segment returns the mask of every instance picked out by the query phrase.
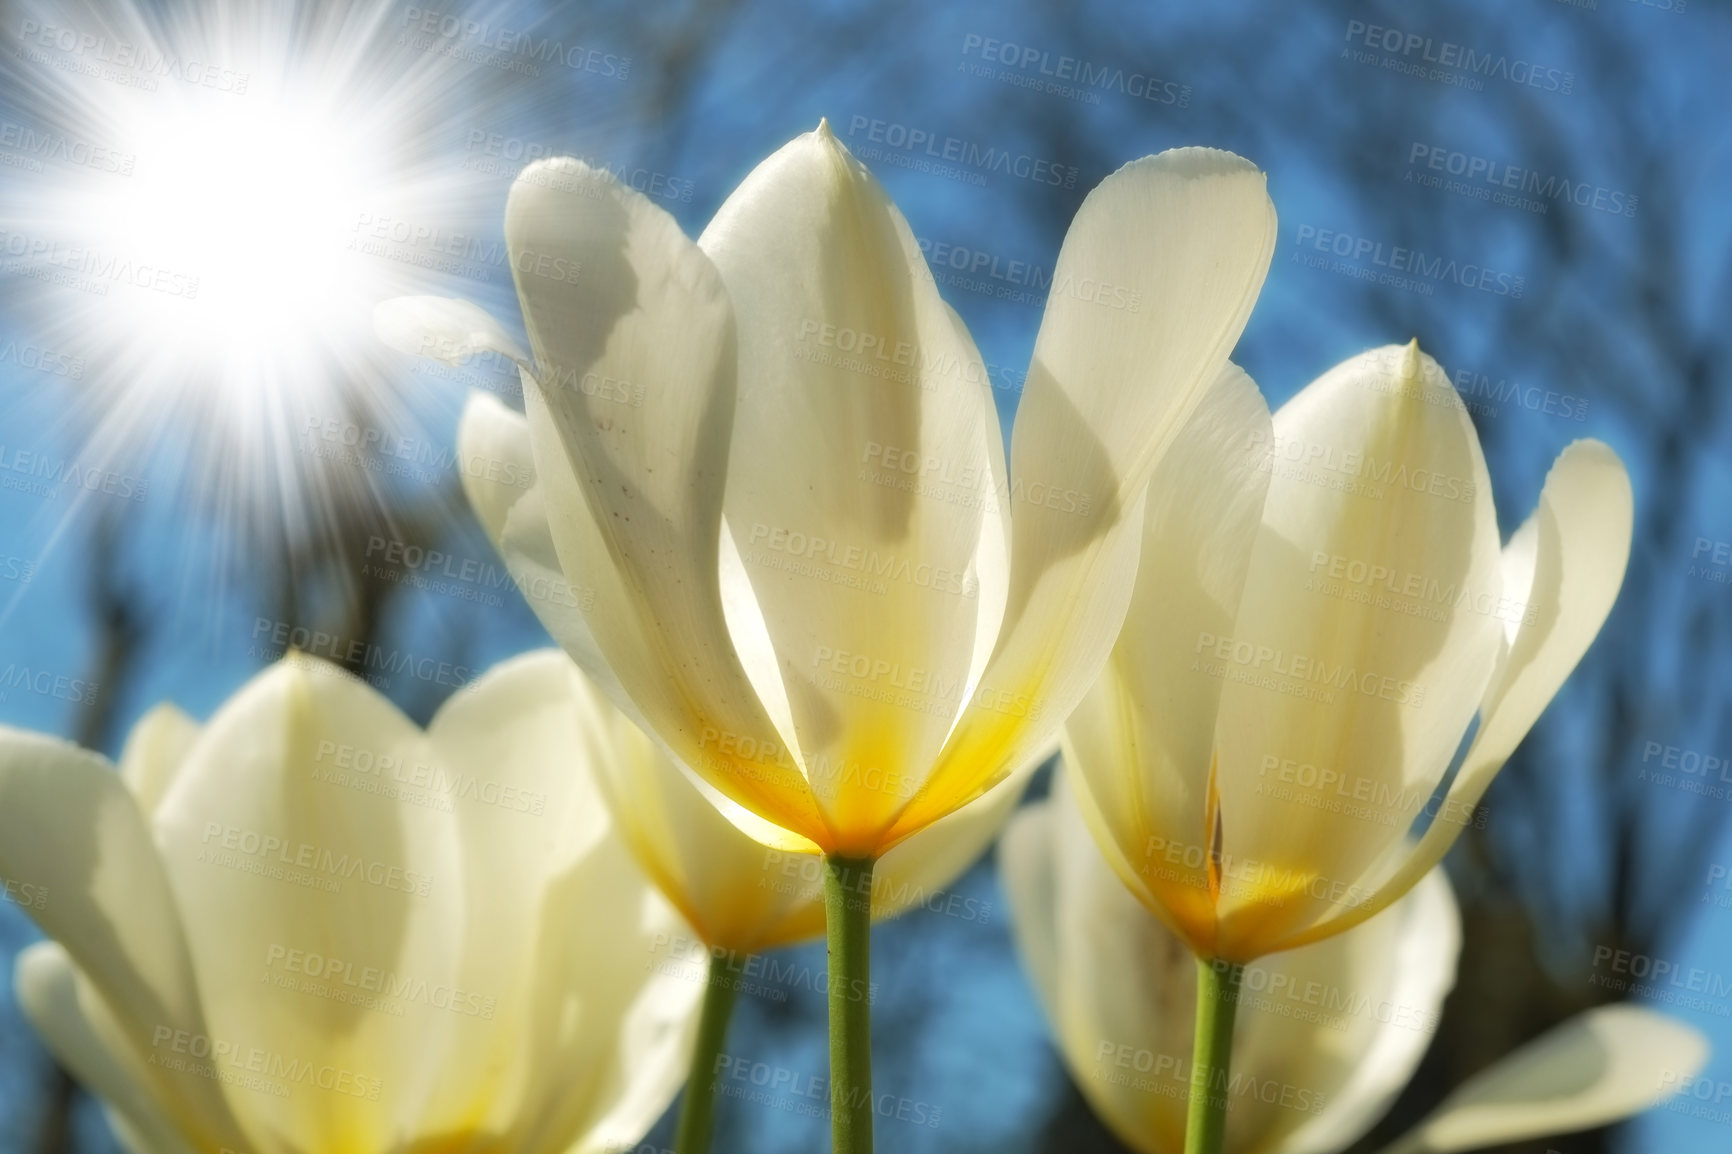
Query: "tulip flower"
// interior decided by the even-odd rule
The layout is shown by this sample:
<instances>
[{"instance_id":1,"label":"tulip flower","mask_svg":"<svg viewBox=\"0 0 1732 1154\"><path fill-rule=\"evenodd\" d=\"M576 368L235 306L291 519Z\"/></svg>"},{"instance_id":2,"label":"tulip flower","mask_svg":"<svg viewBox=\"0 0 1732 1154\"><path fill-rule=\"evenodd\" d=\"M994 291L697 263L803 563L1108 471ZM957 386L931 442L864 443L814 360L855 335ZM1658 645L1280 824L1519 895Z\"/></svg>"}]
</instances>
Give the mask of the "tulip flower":
<instances>
[{"instance_id":1,"label":"tulip flower","mask_svg":"<svg viewBox=\"0 0 1732 1154\"><path fill-rule=\"evenodd\" d=\"M1018 944L1066 1066L1096 1113L1124 1143L1143 1154L1176 1154L1185 1148L1188 1099L1207 1096L1226 1103L1226 1150L1236 1154L1325 1154L1350 1148L1387 1110L1413 1075L1436 1031L1444 999L1454 985L1461 925L1444 872L1433 869L1385 912L1350 931L1267 959L1247 968L1240 986L1234 1050L1240 1059L1231 1075L1196 1083L1189 1058L1195 987L1189 944L1139 904L1100 854L1061 775L1052 799L1021 809L1001 840L999 861ZM1708 1044L1695 1029L1639 1007L1613 1004L1579 1015L1478 1073L1384 1154L1446 1154L1605 1125L1646 1109L1687 1084L1706 1061Z\"/></svg>"},{"instance_id":2,"label":"tulip flower","mask_svg":"<svg viewBox=\"0 0 1732 1154\"><path fill-rule=\"evenodd\" d=\"M1444 856L1500 768L1594 639L1620 588L1631 539L1632 497L1624 466L1607 446L1587 439L1568 446L1552 466L1535 512L1501 550L1487 471L1471 420L1442 370L1414 344L1371 351L1335 367L1270 417L1257 389L1243 373L1223 375L1152 478L1136 590L1112 658L1063 731L1067 760L1078 772L1078 800L1107 858L1128 888L1190 946L1213 993L1200 1004L1198 1046L1228 1042L1237 965L1347 930L1397 901ZM1477 731L1440 798L1437 793L1477 712Z\"/></svg>"},{"instance_id":3,"label":"tulip flower","mask_svg":"<svg viewBox=\"0 0 1732 1154\"><path fill-rule=\"evenodd\" d=\"M615 824L645 873L686 919L696 940L672 940L659 964L672 973L684 969L701 942L700 968L705 995L675 1146L681 1154L706 1150L713 1125L713 1083L732 1008L740 988L750 985L757 953L820 936L824 929L823 862L817 856L774 849L745 834L734 822L751 820L724 799L712 802L659 746L637 727L558 649L521 659L548 680L547 696L568 698L581 717L576 761L593 773L605 796ZM1025 771L889 851L873 875L870 899L876 920L943 898L945 888L986 850L1018 802L1029 773ZM854 988L848 996L870 1001L870 989Z\"/></svg>"},{"instance_id":4,"label":"tulip flower","mask_svg":"<svg viewBox=\"0 0 1732 1154\"><path fill-rule=\"evenodd\" d=\"M0 729L0 872L42 897L27 910L52 939L21 954L15 980L23 1008L59 1059L102 1098L128 1147L154 1153L449 1149L598 1154L637 1142L676 1093L696 1026L697 989L646 964L659 940L680 932L680 918L639 873L587 774L573 771L570 752L581 740L571 699L530 660L506 662L455 695L423 732L365 684L317 660L292 655L258 675L201 727L168 705L147 714L129 738L118 775L102 758L48 737Z\"/></svg>"},{"instance_id":5,"label":"tulip flower","mask_svg":"<svg viewBox=\"0 0 1732 1154\"><path fill-rule=\"evenodd\" d=\"M513 569L558 573L585 629L548 628L633 718L712 788L760 818L759 833L782 847L824 852L835 883L826 894L835 990L865 976L866 907L845 901L884 853L1025 766L1087 690L1111 648L1131 592L1147 478L1225 362L1245 323L1272 254L1275 219L1262 172L1233 154L1190 147L1135 161L1102 181L1078 209L1058 258L1006 462L991 386L973 339L941 297L907 221L868 172L822 123L757 166L694 244L666 212L604 171L567 158L536 161L513 183L504 228L531 353L473 304L427 297L385 302L374 316L380 336L397 347L453 360L487 350L518 361L538 489L482 510ZM832 1002L832 1078L838 1151L870 1149L865 1009ZM510 485L509 470L488 446L518 418L477 401L460 430L462 469L473 480ZM555 554L513 559L514 539L545 517Z\"/></svg>"}]
</instances>

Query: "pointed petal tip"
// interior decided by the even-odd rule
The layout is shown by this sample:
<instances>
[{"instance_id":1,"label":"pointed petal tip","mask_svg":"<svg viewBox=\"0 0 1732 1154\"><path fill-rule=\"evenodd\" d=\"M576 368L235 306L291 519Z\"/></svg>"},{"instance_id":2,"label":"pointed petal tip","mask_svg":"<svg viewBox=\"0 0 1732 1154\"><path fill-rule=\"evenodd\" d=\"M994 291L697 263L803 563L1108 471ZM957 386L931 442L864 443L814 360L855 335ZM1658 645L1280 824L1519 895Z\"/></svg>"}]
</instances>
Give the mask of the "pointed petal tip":
<instances>
[{"instance_id":1,"label":"pointed petal tip","mask_svg":"<svg viewBox=\"0 0 1732 1154\"><path fill-rule=\"evenodd\" d=\"M1404 380L1415 381L1420 378L1422 371L1422 353L1416 336L1403 348L1401 367L1401 375Z\"/></svg>"},{"instance_id":2,"label":"pointed petal tip","mask_svg":"<svg viewBox=\"0 0 1732 1154\"><path fill-rule=\"evenodd\" d=\"M819 123L815 131L815 135L821 140L833 140L834 136L833 131L828 121L827 117L821 116Z\"/></svg>"}]
</instances>

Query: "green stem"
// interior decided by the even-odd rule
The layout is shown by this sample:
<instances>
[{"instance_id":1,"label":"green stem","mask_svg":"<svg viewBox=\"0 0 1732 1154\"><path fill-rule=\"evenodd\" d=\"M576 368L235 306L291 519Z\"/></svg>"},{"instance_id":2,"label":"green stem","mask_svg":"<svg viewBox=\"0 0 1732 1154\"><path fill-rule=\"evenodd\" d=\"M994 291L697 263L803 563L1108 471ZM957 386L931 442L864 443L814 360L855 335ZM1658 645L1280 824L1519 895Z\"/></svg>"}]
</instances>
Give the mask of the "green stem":
<instances>
[{"instance_id":1,"label":"green stem","mask_svg":"<svg viewBox=\"0 0 1732 1154\"><path fill-rule=\"evenodd\" d=\"M1184 1154L1220 1154L1224 1147L1228 1098L1227 1093L1234 1024L1244 966L1199 957L1193 1055Z\"/></svg>"},{"instance_id":2,"label":"green stem","mask_svg":"<svg viewBox=\"0 0 1732 1154\"><path fill-rule=\"evenodd\" d=\"M716 1082L717 1068L728 1025L737 996L737 983L725 969L718 973L713 959L709 966L697 1037L680 1114L675 1143L676 1154L705 1154L711 1141L716 1104Z\"/></svg>"},{"instance_id":3,"label":"green stem","mask_svg":"<svg viewBox=\"0 0 1732 1154\"><path fill-rule=\"evenodd\" d=\"M832 1129L832 1154L871 1154L874 1107L871 1084L869 935L871 918L871 885L874 860L827 856L825 885L829 1014Z\"/></svg>"}]
</instances>

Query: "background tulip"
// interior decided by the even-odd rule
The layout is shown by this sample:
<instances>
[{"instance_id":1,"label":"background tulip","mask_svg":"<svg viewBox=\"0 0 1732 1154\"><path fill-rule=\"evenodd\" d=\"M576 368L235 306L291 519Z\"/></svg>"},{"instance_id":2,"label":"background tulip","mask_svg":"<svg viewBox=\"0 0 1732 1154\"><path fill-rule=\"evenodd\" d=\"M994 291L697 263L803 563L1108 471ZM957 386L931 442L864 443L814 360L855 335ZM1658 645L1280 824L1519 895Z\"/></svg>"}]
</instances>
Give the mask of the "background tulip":
<instances>
[{"instance_id":1,"label":"background tulip","mask_svg":"<svg viewBox=\"0 0 1732 1154\"><path fill-rule=\"evenodd\" d=\"M1143 559L1126 625L1105 672L1065 727L1066 757L1079 773L1078 800L1115 872L1202 957L1242 962L1339 933L1393 903L1436 863L1468 821L1490 781L1589 646L1617 595L1629 549L1633 498L1619 458L1599 441L1576 441L1553 464L1536 511L1501 550L1488 479L1473 425L1442 370L1414 345L1373 350L1333 368L1270 418L1254 385L1239 371L1226 371L1154 475L1144 529ZM1476 712L1479 727L1441 801L1433 799ZM1416 818L1426 827L1415 846L1407 835Z\"/></svg>"},{"instance_id":2,"label":"background tulip","mask_svg":"<svg viewBox=\"0 0 1732 1154\"><path fill-rule=\"evenodd\" d=\"M1351 931L1261 961L1246 970L1234 1040L1235 1068L1219 1093L1227 1102L1226 1149L1237 1154L1324 1154L1352 1147L1383 1115L1420 1064L1454 980L1461 933L1455 903L1442 871L1434 869L1390 909ZM1184 1147L1194 989L1190 948L1132 897L1103 859L1074 803L1066 774L1055 780L1054 797L1019 811L1004 835L1000 861L1019 946L1066 1066L1092 1107L1124 1142L1144 1154L1175 1154ZM1653 1105L1686 1084L1707 1059L1707 1043L1695 1030L1642 1008L1616 1004L1581 1015L1471 1079L1385 1154L1468 1150L1608 1124Z\"/></svg>"},{"instance_id":3,"label":"background tulip","mask_svg":"<svg viewBox=\"0 0 1732 1154\"><path fill-rule=\"evenodd\" d=\"M54 739L0 730L0 869L48 887L54 899L31 911L54 941L31 947L16 975L20 1001L57 1055L104 1099L128 1144L152 1152L446 1149L599 1153L637 1140L666 1107L684 1072L699 990L645 963L681 922L636 870L590 779L569 763L576 733L571 699L530 658L501 665L449 700L423 733L365 684L311 658L288 657L256 677L201 727L167 705L146 716L127 744L119 776L102 759Z\"/></svg>"}]
</instances>

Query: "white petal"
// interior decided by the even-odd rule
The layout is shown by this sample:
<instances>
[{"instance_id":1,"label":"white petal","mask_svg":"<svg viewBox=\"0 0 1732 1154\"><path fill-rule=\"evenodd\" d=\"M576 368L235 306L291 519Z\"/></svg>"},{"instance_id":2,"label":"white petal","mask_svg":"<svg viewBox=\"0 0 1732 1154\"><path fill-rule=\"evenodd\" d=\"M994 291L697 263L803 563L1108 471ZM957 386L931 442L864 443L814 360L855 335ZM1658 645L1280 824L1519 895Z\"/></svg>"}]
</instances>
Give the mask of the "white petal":
<instances>
[{"instance_id":1,"label":"white petal","mask_svg":"<svg viewBox=\"0 0 1732 1154\"><path fill-rule=\"evenodd\" d=\"M201 1142L217 1141L226 1146L241 1142L232 1119L222 1118L199 1129L183 1130L155 1093L146 1072L130 1052L126 1041L93 990L82 982L63 948L55 942L40 942L18 954L13 980L19 1005L61 1064L123 1120L141 1143L132 1147L143 1154L194 1154Z\"/></svg>"},{"instance_id":2,"label":"white petal","mask_svg":"<svg viewBox=\"0 0 1732 1154\"><path fill-rule=\"evenodd\" d=\"M1103 861L1071 800L1067 774L1055 778L1053 799L1018 816L1006 836L1001 861L1020 947L1051 1018L1055 1039L1081 1091L1120 1138L1139 1151L1175 1154L1182 1148L1195 1000L1195 960L1187 945L1138 904ZM1416 1069L1433 1035L1444 998L1453 984L1460 926L1447 884L1439 873L1389 914L1349 934L1257 962L1245 971L1236 1026L1229 1151L1278 1150L1285 1154L1341 1149L1373 1123Z\"/></svg>"},{"instance_id":3,"label":"white petal","mask_svg":"<svg viewBox=\"0 0 1732 1154\"><path fill-rule=\"evenodd\" d=\"M667 213L602 170L562 158L533 164L514 182L507 209L506 236L537 364L535 383L524 393L537 473L562 571L582 596L582 611L604 660L657 737L720 790L778 825L818 839L827 833L800 772L767 763L745 764L721 747L743 738L772 741L775 733L735 655L722 610L717 558L735 389L736 354L732 311L719 273Z\"/></svg>"},{"instance_id":4,"label":"white petal","mask_svg":"<svg viewBox=\"0 0 1732 1154\"><path fill-rule=\"evenodd\" d=\"M1359 887L1372 897L1340 912L1345 921L1315 926L1305 937L1331 932L1330 925L1355 923L1391 902L1444 857L1500 769L1592 643L1617 596L1628 559L1633 521L1633 502L1628 476L1616 454L1601 442L1583 439L1566 448L1552 465L1534 515L1513 536L1504 558L1504 572L1525 583L1505 600L1522 619L1514 639L1501 658L1495 680L1486 689L1479 730L1432 822L1411 854L1399 848Z\"/></svg>"},{"instance_id":5,"label":"white petal","mask_svg":"<svg viewBox=\"0 0 1732 1154\"><path fill-rule=\"evenodd\" d=\"M1213 948L1215 912L1205 865L1213 836L1210 796L1217 705L1225 682L1198 669L1197 640L1200 634L1230 635L1261 517L1268 476L1263 467L1271 418L1254 382L1230 363L1193 414L1176 445L1162 459L1151 480L1135 589L1123 630L1104 671L1066 724L1067 762L1077 773L1079 801L1100 835L1106 837L1141 898L1206 954Z\"/></svg>"},{"instance_id":6,"label":"white petal","mask_svg":"<svg viewBox=\"0 0 1732 1154\"><path fill-rule=\"evenodd\" d=\"M1450 796L1470 808L1555 695L1593 641L1617 597L1628 559L1633 523L1633 498L1627 473L1617 455L1601 442L1583 439L1565 449L1549 472L1536 513L1512 538L1505 566L1531 571L1526 597L1519 603L1519 625L1497 682L1489 690L1481 726Z\"/></svg>"},{"instance_id":7,"label":"white petal","mask_svg":"<svg viewBox=\"0 0 1732 1154\"><path fill-rule=\"evenodd\" d=\"M1698 1031L1678 1021L1634 1005L1607 1005L1578 1015L1475 1075L1451 1094L1424 1122L1385 1150L1385 1154L1450 1154L1598 1127L1619 1121L1659 1103L1690 1082L1708 1058L1708 1042Z\"/></svg>"},{"instance_id":8,"label":"white petal","mask_svg":"<svg viewBox=\"0 0 1732 1154\"><path fill-rule=\"evenodd\" d=\"M740 384L726 511L779 661L800 752L820 804L846 853L867 854L934 760L962 706L981 608L973 566L985 523L998 513L994 451L1002 441L985 368L969 334L943 302L908 224L870 172L822 124L765 159L728 199L699 242L721 272L740 323Z\"/></svg>"},{"instance_id":9,"label":"white petal","mask_svg":"<svg viewBox=\"0 0 1732 1154\"><path fill-rule=\"evenodd\" d=\"M373 316L375 334L387 345L402 352L432 358L454 365L479 352L496 352L524 366L529 363L516 342L492 316L478 306L466 300L428 296L410 296L385 300L375 306Z\"/></svg>"},{"instance_id":10,"label":"white petal","mask_svg":"<svg viewBox=\"0 0 1732 1154\"><path fill-rule=\"evenodd\" d=\"M19 903L46 932L61 943L119 1013L134 1044L147 1051L155 1028L162 1023L198 1023L198 997L183 938L180 917L152 837L133 798L105 761L69 743L0 727L0 874L16 885Z\"/></svg>"},{"instance_id":11,"label":"white petal","mask_svg":"<svg viewBox=\"0 0 1732 1154\"><path fill-rule=\"evenodd\" d=\"M873 917L887 918L923 905L947 901L946 888L972 866L999 835L1017 809L1033 773L1056 753L1055 746L1039 750L1021 768L977 798L891 848L879 861L873 876Z\"/></svg>"},{"instance_id":12,"label":"white petal","mask_svg":"<svg viewBox=\"0 0 1732 1154\"><path fill-rule=\"evenodd\" d=\"M199 732L199 724L173 704L163 703L148 711L134 726L123 749L119 767L122 780L133 794L140 809L148 819L176 776Z\"/></svg>"},{"instance_id":13,"label":"white petal","mask_svg":"<svg viewBox=\"0 0 1732 1154\"><path fill-rule=\"evenodd\" d=\"M995 654L926 791L904 814L897 830L912 828L972 796L1049 737L1093 683L1118 634L1131 592L1148 476L1226 363L1263 281L1274 243L1275 219L1261 171L1235 155L1207 149L1180 149L1129 163L1091 192L1075 216L1059 257L1012 438L1010 500L1012 524L1008 602Z\"/></svg>"},{"instance_id":14,"label":"white petal","mask_svg":"<svg viewBox=\"0 0 1732 1154\"><path fill-rule=\"evenodd\" d=\"M584 593L573 589L560 568L546 509L545 493L537 482L527 419L487 393L471 392L457 428L463 487L469 502L530 607L551 636L621 708L632 708L601 654L582 612Z\"/></svg>"},{"instance_id":15,"label":"white petal","mask_svg":"<svg viewBox=\"0 0 1732 1154\"><path fill-rule=\"evenodd\" d=\"M609 751L608 735L580 710L576 688L584 686L588 702L625 725L562 653L546 649L502 662L447 701L428 729L438 765L452 774L462 867L461 965L456 986L478 1000L479 1013L446 1013L462 1030L442 1058L438 1088L427 1100L420 1125L424 1134L480 1129L505 1149L563 1149L572 1142L636 1141L665 1109L683 1079L702 985L677 966L664 974L670 940L691 935L635 868L592 776L595 760Z\"/></svg>"},{"instance_id":16,"label":"white petal","mask_svg":"<svg viewBox=\"0 0 1732 1154\"><path fill-rule=\"evenodd\" d=\"M1487 473L1472 421L1441 368L1414 345L1376 349L1342 363L1301 392L1275 415L1265 516L1230 637L1194 637L1191 649L1211 673L1224 679L1216 732L1223 855L1224 873L1239 884L1222 886L1218 945L1223 955L1242 961L1284 947L1293 933L1352 909L1365 895L1352 887L1386 854L1398 848L1449 766L1491 675L1502 642L1499 544Z\"/></svg>"},{"instance_id":17,"label":"white petal","mask_svg":"<svg viewBox=\"0 0 1732 1154\"><path fill-rule=\"evenodd\" d=\"M1058 1006L1057 873L1054 858L1054 803L1046 798L1023 807L1012 816L998 844L998 869L1010 911L1013 932L1020 956L1050 1022L1056 1019Z\"/></svg>"},{"instance_id":18,"label":"white petal","mask_svg":"<svg viewBox=\"0 0 1732 1154\"><path fill-rule=\"evenodd\" d=\"M1314 1072L1326 1064L1339 1082L1318 1112L1281 1143L1278 1154L1329 1154L1349 1148L1384 1115L1413 1076L1436 1033L1445 1000L1455 984L1461 943L1461 924L1456 900L1443 870L1433 870L1403 899L1379 918L1327 942L1277 955L1268 960L1294 980L1273 1001L1292 1001L1291 990L1301 1002L1312 995L1306 981L1318 981L1318 989L1345 993L1346 1013L1335 1016L1340 1029L1316 1032L1313 1043L1320 1052L1312 1063L1290 1057L1289 1069Z\"/></svg>"},{"instance_id":19,"label":"white petal","mask_svg":"<svg viewBox=\"0 0 1732 1154\"><path fill-rule=\"evenodd\" d=\"M246 1052L277 1054L289 1068L346 1070L351 1093L336 1093L307 1078L259 1076L287 1093L261 1092L240 1082L223 1082L232 1109L250 1131L270 1133L286 1148L327 1149L342 1135L373 1149L411 1141L461 1019L415 1003L401 1016L380 1009L383 975L396 975L416 986L458 988L463 903L454 813L406 800L435 762L420 731L366 684L324 662L294 654L260 673L212 717L157 812L158 841L182 912L209 1035ZM339 976L381 975L378 987L353 990Z\"/></svg>"}]
</instances>

